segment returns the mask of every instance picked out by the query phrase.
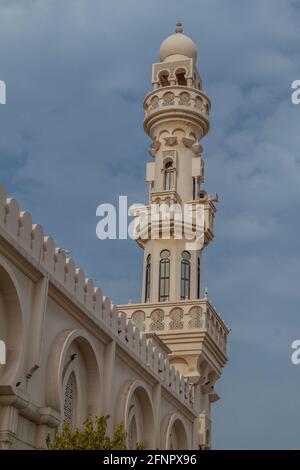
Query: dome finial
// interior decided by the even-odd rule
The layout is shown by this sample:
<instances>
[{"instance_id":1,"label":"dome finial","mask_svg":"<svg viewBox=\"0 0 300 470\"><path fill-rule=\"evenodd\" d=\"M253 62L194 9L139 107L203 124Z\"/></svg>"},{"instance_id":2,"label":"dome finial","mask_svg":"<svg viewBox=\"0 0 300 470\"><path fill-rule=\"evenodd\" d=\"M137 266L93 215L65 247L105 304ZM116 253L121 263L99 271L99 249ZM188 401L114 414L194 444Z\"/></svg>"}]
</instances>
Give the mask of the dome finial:
<instances>
[{"instance_id":1,"label":"dome finial","mask_svg":"<svg viewBox=\"0 0 300 470\"><path fill-rule=\"evenodd\" d=\"M165 39L162 43L160 47L160 58L161 62L163 62L170 57L173 56L178 56L179 59L183 56L194 59L195 64L197 59L197 48L193 40L184 34L183 35L182 23L178 22L176 26L176 32ZM171 61L175 58L172 57Z\"/></svg>"},{"instance_id":2,"label":"dome finial","mask_svg":"<svg viewBox=\"0 0 300 470\"><path fill-rule=\"evenodd\" d=\"M182 23L181 22L177 22L175 32L178 33L183 33Z\"/></svg>"}]
</instances>

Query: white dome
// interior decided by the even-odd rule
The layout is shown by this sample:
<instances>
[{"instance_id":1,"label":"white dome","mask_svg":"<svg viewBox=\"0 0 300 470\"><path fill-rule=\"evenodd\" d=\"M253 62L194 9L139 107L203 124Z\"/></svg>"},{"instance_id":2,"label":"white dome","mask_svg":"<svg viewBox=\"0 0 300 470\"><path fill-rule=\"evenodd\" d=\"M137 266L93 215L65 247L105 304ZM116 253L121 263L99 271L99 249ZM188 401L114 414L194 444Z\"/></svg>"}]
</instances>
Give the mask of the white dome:
<instances>
[{"instance_id":1,"label":"white dome","mask_svg":"<svg viewBox=\"0 0 300 470\"><path fill-rule=\"evenodd\" d=\"M163 61L168 57L172 55L180 55L185 56L191 58L196 62L197 58L197 48L195 44L192 39L182 33L181 24L179 28L177 24L178 32L166 38L162 43L160 47L160 60Z\"/></svg>"}]
</instances>

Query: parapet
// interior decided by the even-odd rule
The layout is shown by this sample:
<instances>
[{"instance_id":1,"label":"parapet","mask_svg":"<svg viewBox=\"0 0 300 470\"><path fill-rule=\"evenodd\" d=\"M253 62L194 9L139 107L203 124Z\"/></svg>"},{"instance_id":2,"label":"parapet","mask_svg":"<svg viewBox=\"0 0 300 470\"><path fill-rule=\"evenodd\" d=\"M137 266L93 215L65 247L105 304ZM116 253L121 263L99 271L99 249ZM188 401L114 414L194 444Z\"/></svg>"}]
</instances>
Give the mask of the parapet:
<instances>
[{"instance_id":1,"label":"parapet","mask_svg":"<svg viewBox=\"0 0 300 470\"><path fill-rule=\"evenodd\" d=\"M21 211L17 200L13 198L7 198L4 188L0 186L0 236L30 262L35 266L42 276L48 275L49 282L53 282L58 289L75 303L80 305L82 313L94 319L96 325L106 331L140 363L142 363L147 371L155 375L158 381L181 401L190 408L194 408L192 387L188 382L169 362L162 352L136 327L132 321L128 320L125 313L119 313L116 307L109 298L103 295L99 287L94 286L93 280L87 277L82 269L77 267L73 259L66 256L65 250L57 247L53 238L45 234L41 225L33 224L30 213Z\"/></svg>"}]
</instances>

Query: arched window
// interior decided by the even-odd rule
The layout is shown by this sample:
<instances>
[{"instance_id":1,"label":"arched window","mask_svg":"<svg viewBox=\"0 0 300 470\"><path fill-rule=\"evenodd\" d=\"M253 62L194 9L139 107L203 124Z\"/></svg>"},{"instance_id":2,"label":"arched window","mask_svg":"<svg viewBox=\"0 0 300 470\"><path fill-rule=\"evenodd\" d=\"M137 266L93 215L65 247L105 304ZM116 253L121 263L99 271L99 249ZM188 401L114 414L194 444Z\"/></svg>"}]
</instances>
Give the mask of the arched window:
<instances>
[{"instance_id":1,"label":"arched window","mask_svg":"<svg viewBox=\"0 0 300 470\"><path fill-rule=\"evenodd\" d=\"M170 261L169 259L170 255L170 251L168 250L163 250L160 254L161 260L160 258L159 279L159 301L165 301L169 300L170 278Z\"/></svg>"},{"instance_id":2,"label":"arched window","mask_svg":"<svg viewBox=\"0 0 300 470\"><path fill-rule=\"evenodd\" d=\"M197 298L200 299L201 292L200 288L201 290L200 283L201 279L200 278L201 274L200 269L200 256L198 256L197 261Z\"/></svg>"},{"instance_id":3,"label":"arched window","mask_svg":"<svg viewBox=\"0 0 300 470\"><path fill-rule=\"evenodd\" d=\"M184 69L180 69L176 71L176 80L178 85L183 86L187 86L187 80L185 76L186 72Z\"/></svg>"},{"instance_id":4,"label":"arched window","mask_svg":"<svg viewBox=\"0 0 300 470\"><path fill-rule=\"evenodd\" d=\"M169 80L169 72L167 71L162 71L159 75L159 82L161 87L169 86L170 85Z\"/></svg>"},{"instance_id":5,"label":"arched window","mask_svg":"<svg viewBox=\"0 0 300 470\"><path fill-rule=\"evenodd\" d=\"M174 188L174 171L173 162L170 162L170 161L166 163L164 171L164 190L170 190Z\"/></svg>"},{"instance_id":6,"label":"arched window","mask_svg":"<svg viewBox=\"0 0 300 470\"><path fill-rule=\"evenodd\" d=\"M191 298L190 297L190 258L191 256L189 252L185 251L182 252L181 269L181 299Z\"/></svg>"},{"instance_id":7,"label":"arched window","mask_svg":"<svg viewBox=\"0 0 300 470\"><path fill-rule=\"evenodd\" d=\"M73 371L70 375L65 388L64 399L64 423L68 423L71 429L73 429L75 425L76 419L77 394L76 391L76 380Z\"/></svg>"},{"instance_id":8,"label":"arched window","mask_svg":"<svg viewBox=\"0 0 300 470\"><path fill-rule=\"evenodd\" d=\"M182 422L180 420L176 419L173 425L169 435L169 441L168 450L177 450L188 449L188 444L186 432Z\"/></svg>"},{"instance_id":9,"label":"arched window","mask_svg":"<svg viewBox=\"0 0 300 470\"><path fill-rule=\"evenodd\" d=\"M150 296L151 278L151 256L150 253L147 257L146 269L145 276L145 302L150 301Z\"/></svg>"}]
</instances>

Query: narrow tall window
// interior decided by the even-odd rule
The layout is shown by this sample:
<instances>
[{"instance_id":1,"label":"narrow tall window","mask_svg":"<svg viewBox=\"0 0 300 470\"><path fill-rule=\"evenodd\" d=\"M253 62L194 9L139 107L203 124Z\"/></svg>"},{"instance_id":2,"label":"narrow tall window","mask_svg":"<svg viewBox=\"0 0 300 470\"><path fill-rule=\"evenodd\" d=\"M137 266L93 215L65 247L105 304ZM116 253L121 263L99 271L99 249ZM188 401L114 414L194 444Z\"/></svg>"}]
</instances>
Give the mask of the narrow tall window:
<instances>
[{"instance_id":1,"label":"narrow tall window","mask_svg":"<svg viewBox=\"0 0 300 470\"><path fill-rule=\"evenodd\" d=\"M64 422L69 424L71 429L73 429L75 425L76 415L77 398L76 393L76 381L74 373L72 372L68 380L65 388L64 401Z\"/></svg>"},{"instance_id":2,"label":"narrow tall window","mask_svg":"<svg viewBox=\"0 0 300 470\"><path fill-rule=\"evenodd\" d=\"M169 300L170 278L170 261L169 259L170 255L170 251L168 250L163 250L160 254L161 260L160 258L159 277L159 301L165 301Z\"/></svg>"},{"instance_id":3,"label":"narrow tall window","mask_svg":"<svg viewBox=\"0 0 300 470\"><path fill-rule=\"evenodd\" d=\"M200 299L201 292L200 291L200 280L201 282L200 275L201 275L200 270L200 256L198 256L197 263L197 298Z\"/></svg>"},{"instance_id":4,"label":"narrow tall window","mask_svg":"<svg viewBox=\"0 0 300 470\"><path fill-rule=\"evenodd\" d=\"M191 256L189 252L185 251L182 252L181 269L181 299L185 299L190 298L190 258Z\"/></svg>"},{"instance_id":5,"label":"narrow tall window","mask_svg":"<svg viewBox=\"0 0 300 470\"><path fill-rule=\"evenodd\" d=\"M147 257L146 269L145 276L145 302L150 301L150 296L151 278L151 256L150 253Z\"/></svg>"},{"instance_id":6,"label":"narrow tall window","mask_svg":"<svg viewBox=\"0 0 300 470\"><path fill-rule=\"evenodd\" d=\"M174 188L174 171L173 164L172 162L168 162L167 164L166 162L164 173L164 189L166 190L170 190Z\"/></svg>"}]
</instances>

